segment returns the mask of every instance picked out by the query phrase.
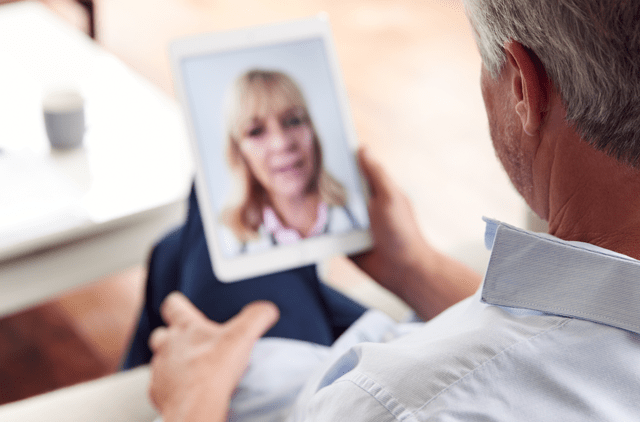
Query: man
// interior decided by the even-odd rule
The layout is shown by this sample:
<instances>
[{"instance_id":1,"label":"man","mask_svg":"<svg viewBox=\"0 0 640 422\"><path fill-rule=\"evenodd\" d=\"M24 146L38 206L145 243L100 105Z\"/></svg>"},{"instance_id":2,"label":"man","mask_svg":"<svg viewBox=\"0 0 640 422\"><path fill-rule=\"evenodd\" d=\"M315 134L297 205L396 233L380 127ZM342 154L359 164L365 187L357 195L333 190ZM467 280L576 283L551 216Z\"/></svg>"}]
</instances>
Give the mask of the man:
<instances>
[{"instance_id":1,"label":"man","mask_svg":"<svg viewBox=\"0 0 640 422\"><path fill-rule=\"evenodd\" d=\"M516 188L535 212L549 222L549 235L538 235L488 220L486 240L493 253L483 284L473 296L456 303L473 292L479 283L475 274L432 249L418 234L409 204L376 163L361 153L361 163L373 190L370 213L376 244L372 251L354 259L381 284L406 300L427 323L391 342L358 344L308 383L288 417L293 420L344 421L441 420L612 420L637 420L640 409L640 261L640 109L640 3L632 0L466 0L465 4L483 59L481 82L494 146L499 158ZM277 317L277 310L265 303L251 305L226 325L209 323L180 296L172 295L162 308L168 327L155 332L150 341L153 351L151 396L167 420L224 420L234 389L248 361L252 345Z\"/></svg>"}]
</instances>

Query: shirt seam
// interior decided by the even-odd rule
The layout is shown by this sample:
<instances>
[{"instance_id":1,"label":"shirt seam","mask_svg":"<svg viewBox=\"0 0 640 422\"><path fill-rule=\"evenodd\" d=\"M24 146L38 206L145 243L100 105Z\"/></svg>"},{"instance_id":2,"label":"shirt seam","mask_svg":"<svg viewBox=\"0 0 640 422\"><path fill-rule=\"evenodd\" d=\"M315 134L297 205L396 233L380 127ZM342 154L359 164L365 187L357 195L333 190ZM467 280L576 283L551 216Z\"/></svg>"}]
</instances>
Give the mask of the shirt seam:
<instances>
[{"instance_id":1,"label":"shirt seam","mask_svg":"<svg viewBox=\"0 0 640 422\"><path fill-rule=\"evenodd\" d=\"M402 405L398 399L385 388L373 379L362 373L357 371L353 371L351 377L337 380L334 384L342 382L349 382L368 394L378 403L397 421L409 422L416 421L415 414ZM390 400L393 401L394 407L401 409L398 415L388 406L389 400L385 402L381 401L377 396L381 393L388 395ZM372 391L357 380L363 380L368 381L380 390L377 393ZM356 377L358 379L353 379L352 377Z\"/></svg>"},{"instance_id":2,"label":"shirt seam","mask_svg":"<svg viewBox=\"0 0 640 422\"><path fill-rule=\"evenodd\" d=\"M442 389L421 406L414 411L414 414L424 409L435 400L443 394L450 390L453 387L468 377L472 376L477 371L504 354L507 351L524 343L529 342L538 337L559 329L568 324L572 319L563 317L564 319L556 325L545 330L533 336L517 342L505 348L490 358L473 368L473 369Z\"/></svg>"},{"instance_id":3,"label":"shirt seam","mask_svg":"<svg viewBox=\"0 0 640 422\"><path fill-rule=\"evenodd\" d=\"M419 407L412 411L405 406L391 393L379 383L375 380L361 372L354 370L347 377L343 377L335 381L334 385L341 382L349 382L368 394L388 412L397 421L407 422L416 420L416 414L425 408L440 396L468 377L509 350L519 345L532 340L540 336L559 329L569 323L573 319L562 317L563 319L555 325L546 329L535 335L517 342L505 348L490 358L475 367L467 373L442 389L436 394ZM388 396L387 400L383 401L378 397L381 393ZM400 412L394 412L392 408L400 409ZM368 382L372 385L368 387L363 384ZM391 402L393 405L391 409L388 404ZM372 387L376 387L377 391L373 391Z\"/></svg>"}]
</instances>

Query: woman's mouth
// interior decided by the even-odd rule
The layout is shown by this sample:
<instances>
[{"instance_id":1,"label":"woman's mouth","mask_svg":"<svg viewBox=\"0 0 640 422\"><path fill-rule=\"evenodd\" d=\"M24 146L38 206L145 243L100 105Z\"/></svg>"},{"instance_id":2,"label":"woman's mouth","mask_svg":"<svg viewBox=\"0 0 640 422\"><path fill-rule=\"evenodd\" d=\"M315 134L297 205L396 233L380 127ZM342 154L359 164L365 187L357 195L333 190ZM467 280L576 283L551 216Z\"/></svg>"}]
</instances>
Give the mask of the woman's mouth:
<instances>
[{"instance_id":1,"label":"woman's mouth","mask_svg":"<svg viewBox=\"0 0 640 422\"><path fill-rule=\"evenodd\" d=\"M291 162L284 165L278 166L274 168L274 172L277 173L299 172L304 166L304 160L300 159Z\"/></svg>"}]
</instances>

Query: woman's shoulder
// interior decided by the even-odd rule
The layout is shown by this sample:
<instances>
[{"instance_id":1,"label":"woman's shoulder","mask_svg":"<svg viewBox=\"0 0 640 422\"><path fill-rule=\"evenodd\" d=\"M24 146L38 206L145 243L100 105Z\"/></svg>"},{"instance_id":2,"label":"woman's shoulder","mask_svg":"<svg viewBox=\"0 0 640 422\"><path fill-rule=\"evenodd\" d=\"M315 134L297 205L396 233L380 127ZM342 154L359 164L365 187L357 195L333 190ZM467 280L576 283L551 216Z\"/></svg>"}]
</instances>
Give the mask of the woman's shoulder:
<instances>
[{"instance_id":1,"label":"woman's shoulder","mask_svg":"<svg viewBox=\"0 0 640 422\"><path fill-rule=\"evenodd\" d=\"M364 229L369 226L367 209L364 199L359 196L351 195L350 194L349 199L345 205L332 205L329 210L330 214L329 227L330 232L335 233L344 232L355 229Z\"/></svg>"}]
</instances>

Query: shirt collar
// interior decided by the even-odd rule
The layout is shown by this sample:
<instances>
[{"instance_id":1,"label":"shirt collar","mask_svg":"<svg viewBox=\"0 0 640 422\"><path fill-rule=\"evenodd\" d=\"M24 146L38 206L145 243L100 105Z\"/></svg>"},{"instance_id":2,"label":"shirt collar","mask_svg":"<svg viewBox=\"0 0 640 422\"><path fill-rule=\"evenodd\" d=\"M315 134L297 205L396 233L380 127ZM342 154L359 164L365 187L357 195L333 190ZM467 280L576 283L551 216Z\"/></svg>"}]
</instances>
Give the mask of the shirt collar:
<instances>
[{"instance_id":1,"label":"shirt collar","mask_svg":"<svg viewBox=\"0 0 640 422\"><path fill-rule=\"evenodd\" d=\"M557 315L583 319L616 327L640 334L640 261L596 246L577 242L567 242L550 235L530 232L490 219L486 219L485 245L492 251L482 290L482 301L494 305L529 309Z\"/></svg>"},{"instance_id":2,"label":"shirt collar","mask_svg":"<svg viewBox=\"0 0 640 422\"><path fill-rule=\"evenodd\" d=\"M274 210L271 207L267 206L263 210L263 222L266 232L273 235L278 244L290 244L300 240L302 237L297 230L286 227L281 221ZM316 222L310 232L309 236L314 236L323 233L325 226L328 221L328 205L323 201L321 201L318 206Z\"/></svg>"}]
</instances>

